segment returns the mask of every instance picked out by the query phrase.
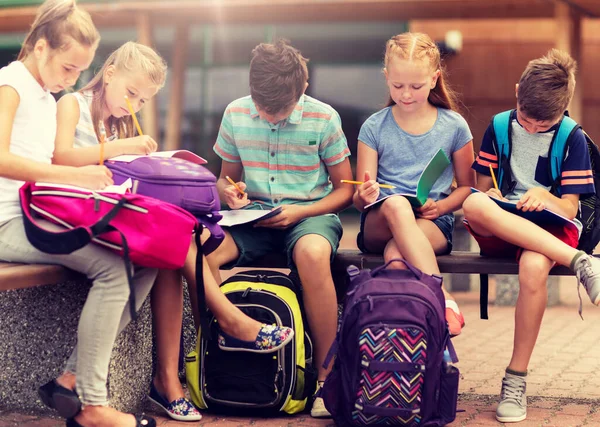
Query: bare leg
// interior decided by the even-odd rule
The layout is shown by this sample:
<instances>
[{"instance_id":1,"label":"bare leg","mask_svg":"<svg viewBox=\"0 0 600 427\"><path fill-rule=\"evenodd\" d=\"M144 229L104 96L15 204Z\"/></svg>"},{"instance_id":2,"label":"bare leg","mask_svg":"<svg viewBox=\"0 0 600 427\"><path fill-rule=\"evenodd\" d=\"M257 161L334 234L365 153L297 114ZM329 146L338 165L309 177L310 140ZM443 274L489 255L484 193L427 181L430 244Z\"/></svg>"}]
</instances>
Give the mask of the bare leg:
<instances>
[{"instance_id":1,"label":"bare leg","mask_svg":"<svg viewBox=\"0 0 600 427\"><path fill-rule=\"evenodd\" d=\"M170 402L185 396L178 375L183 306L183 287L180 270L160 270L151 294L151 304L153 316L153 323L157 341L157 365L154 383L158 391L162 395Z\"/></svg>"},{"instance_id":2,"label":"bare leg","mask_svg":"<svg viewBox=\"0 0 600 427\"><path fill-rule=\"evenodd\" d=\"M327 369L322 367L325 358L335 338L337 327L337 299L330 266L331 248L330 242L320 235L310 234L300 238L294 246L293 256L303 287L303 299L307 317L315 343L315 365L318 369L318 381L324 381L332 366Z\"/></svg>"},{"instance_id":3,"label":"bare leg","mask_svg":"<svg viewBox=\"0 0 600 427\"><path fill-rule=\"evenodd\" d=\"M397 249L407 261L427 274L439 274L435 253L428 236L418 224L411 206L406 198L398 196L384 200L381 208L370 213L367 217L365 225L365 244L370 250L379 251L383 250L388 241L393 238ZM439 234L443 237L440 230Z\"/></svg>"},{"instance_id":4,"label":"bare leg","mask_svg":"<svg viewBox=\"0 0 600 427\"><path fill-rule=\"evenodd\" d=\"M526 372L540 329L547 300L547 285L548 273L555 263L543 255L529 251L524 251L520 259L519 272L520 289L515 311L515 325L513 355L508 368L518 372Z\"/></svg>"},{"instance_id":5,"label":"bare leg","mask_svg":"<svg viewBox=\"0 0 600 427\"><path fill-rule=\"evenodd\" d=\"M505 211L486 195L481 193L476 193L469 196L465 201L463 205L465 216L474 232L482 236L496 236L503 240L533 252L541 254L553 261L568 267L578 251L530 221Z\"/></svg>"}]
</instances>

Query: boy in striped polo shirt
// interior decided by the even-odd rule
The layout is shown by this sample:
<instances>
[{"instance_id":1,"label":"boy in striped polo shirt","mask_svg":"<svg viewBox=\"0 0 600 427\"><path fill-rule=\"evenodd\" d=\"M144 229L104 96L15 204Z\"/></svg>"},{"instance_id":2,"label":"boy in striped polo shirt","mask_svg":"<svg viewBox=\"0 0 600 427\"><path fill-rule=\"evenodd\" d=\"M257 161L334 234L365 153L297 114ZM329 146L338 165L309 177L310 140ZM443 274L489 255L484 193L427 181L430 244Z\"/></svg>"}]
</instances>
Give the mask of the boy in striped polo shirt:
<instances>
[{"instance_id":1,"label":"boy in striped polo shirt","mask_svg":"<svg viewBox=\"0 0 600 427\"><path fill-rule=\"evenodd\" d=\"M354 188L340 183L342 179L353 179L348 158L350 154L338 114L332 107L304 94L308 84L307 61L298 50L281 40L274 44L260 44L253 51L250 66L250 96L233 101L225 111L214 150L222 159L221 173L217 185L221 198L233 209L268 209L281 206L282 213L253 225L241 225L227 228L224 242L208 258L211 269L218 278L218 268L240 266L268 253L283 252L287 254L289 268L297 270L302 283L304 305L315 343L315 364L318 368L319 386L324 380L328 372L321 366L335 337L337 325L337 301L330 266L342 235L342 225L336 213L350 205ZM316 398L310 415L317 417L329 416L321 398ZM236 181L243 194L226 180L227 176Z\"/></svg>"},{"instance_id":2,"label":"boy in striped polo shirt","mask_svg":"<svg viewBox=\"0 0 600 427\"><path fill-rule=\"evenodd\" d=\"M579 208L579 198L595 192L587 143L583 132L578 128L569 140L559 185L561 197L554 193L549 170L549 148L574 92L576 63L567 53L553 49L546 56L530 61L517 86L517 107L509 123L509 130L512 140L509 160L499 157L492 124L484 135L479 155L473 165L478 174L478 189L484 192L470 195L464 203L463 207L469 230L478 242L483 255L499 257L516 257L519 262L519 293L516 309L513 354L502 381L500 402L496 411L497 420L504 423L523 421L527 414L526 384L527 370L540 328L547 300L547 280L549 271L556 263L568 266L574 271L594 304L600 304L600 261L576 249L582 224L576 219ZM550 225L540 226L501 208L487 196L498 198L505 198L517 203L517 208L523 211L539 211L545 208L577 222L579 231L566 226ZM500 167L510 179L501 185L504 194L492 186L493 182L490 167L496 171Z\"/></svg>"}]
</instances>

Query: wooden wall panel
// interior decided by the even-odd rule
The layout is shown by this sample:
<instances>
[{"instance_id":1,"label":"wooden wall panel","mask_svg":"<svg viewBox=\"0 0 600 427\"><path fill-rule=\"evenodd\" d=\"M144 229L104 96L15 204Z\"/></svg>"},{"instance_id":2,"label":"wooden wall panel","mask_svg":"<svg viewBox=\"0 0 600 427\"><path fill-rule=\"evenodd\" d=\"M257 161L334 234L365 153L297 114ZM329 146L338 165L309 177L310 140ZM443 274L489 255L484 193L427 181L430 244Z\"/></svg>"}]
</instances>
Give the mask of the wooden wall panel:
<instances>
[{"instance_id":1,"label":"wooden wall panel","mask_svg":"<svg viewBox=\"0 0 600 427\"><path fill-rule=\"evenodd\" d=\"M529 60L542 56L551 48L555 46L555 23L552 19L515 21L507 20L467 21L460 20L448 21L415 21L410 24L411 31L419 31L428 33L436 40L443 40L446 32L450 30L460 30L463 35L463 50L457 55L447 59L446 64L450 84L460 95L465 107L464 115L468 122L474 136L475 147L477 151L484 132L493 114L515 107L514 87ZM577 78L584 91L584 109L582 122L588 132L595 140L600 141L600 47L600 20L585 19L583 23L583 51Z\"/></svg>"}]
</instances>

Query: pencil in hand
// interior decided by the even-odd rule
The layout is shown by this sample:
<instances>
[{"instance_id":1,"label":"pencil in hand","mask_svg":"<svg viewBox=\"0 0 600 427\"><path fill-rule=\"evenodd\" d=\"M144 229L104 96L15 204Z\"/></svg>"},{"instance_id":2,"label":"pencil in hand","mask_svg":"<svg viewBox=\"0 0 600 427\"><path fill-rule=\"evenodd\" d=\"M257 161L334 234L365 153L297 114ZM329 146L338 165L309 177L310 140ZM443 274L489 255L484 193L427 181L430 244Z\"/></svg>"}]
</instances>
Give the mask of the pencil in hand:
<instances>
[{"instance_id":1,"label":"pencil in hand","mask_svg":"<svg viewBox=\"0 0 600 427\"><path fill-rule=\"evenodd\" d=\"M341 180L341 183L346 183L348 184L361 185L365 183L360 181L345 180ZM379 186L382 188L392 189L396 188L395 186L387 184L381 184L380 182Z\"/></svg>"},{"instance_id":2,"label":"pencil in hand","mask_svg":"<svg viewBox=\"0 0 600 427\"><path fill-rule=\"evenodd\" d=\"M242 196L246 194L245 193L232 179L228 176L224 177L229 181Z\"/></svg>"},{"instance_id":3,"label":"pencil in hand","mask_svg":"<svg viewBox=\"0 0 600 427\"><path fill-rule=\"evenodd\" d=\"M491 164L489 164L489 167L491 175L493 181L494 187L497 190L499 190L498 184L496 178Z\"/></svg>"},{"instance_id":4,"label":"pencil in hand","mask_svg":"<svg viewBox=\"0 0 600 427\"><path fill-rule=\"evenodd\" d=\"M103 166L104 162L104 145L106 141L106 131L104 125L103 120L98 121L98 129L100 136L100 160L99 165Z\"/></svg>"},{"instance_id":5,"label":"pencil in hand","mask_svg":"<svg viewBox=\"0 0 600 427\"><path fill-rule=\"evenodd\" d=\"M136 116L135 112L133 108L127 95L124 96L128 108L129 110L137 130L139 135L144 135L141 128Z\"/></svg>"}]
</instances>

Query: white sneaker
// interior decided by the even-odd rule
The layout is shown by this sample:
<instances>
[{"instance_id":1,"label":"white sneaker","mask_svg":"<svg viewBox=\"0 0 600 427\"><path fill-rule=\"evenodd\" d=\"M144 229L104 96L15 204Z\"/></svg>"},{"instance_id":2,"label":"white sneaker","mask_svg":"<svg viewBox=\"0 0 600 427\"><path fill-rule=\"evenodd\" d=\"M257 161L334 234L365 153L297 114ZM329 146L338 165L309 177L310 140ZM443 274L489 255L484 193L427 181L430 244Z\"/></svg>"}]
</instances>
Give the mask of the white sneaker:
<instances>
[{"instance_id":1,"label":"white sneaker","mask_svg":"<svg viewBox=\"0 0 600 427\"><path fill-rule=\"evenodd\" d=\"M502 381L501 398L496 411L496 418L499 422L506 423L518 422L523 421L527 415L526 382L525 377L514 375L506 372Z\"/></svg>"},{"instance_id":2,"label":"white sneaker","mask_svg":"<svg viewBox=\"0 0 600 427\"><path fill-rule=\"evenodd\" d=\"M315 397L312 407L311 412L311 417L316 418L330 418L331 414L326 408L322 397ZM320 381L319 380L315 394L317 394L322 387L324 382Z\"/></svg>"},{"instance_id":3,"label":"white sneaker","mask_svg":"<svg viewBox=\"0 0 600 427\"><path fill-rule=\"evenodd\" d=\"M572 267L576 274L578 280L586 289L591 301L596 305L600 305L600 259L583 253L577 260Z\"/></svg>"}]
</instances>

